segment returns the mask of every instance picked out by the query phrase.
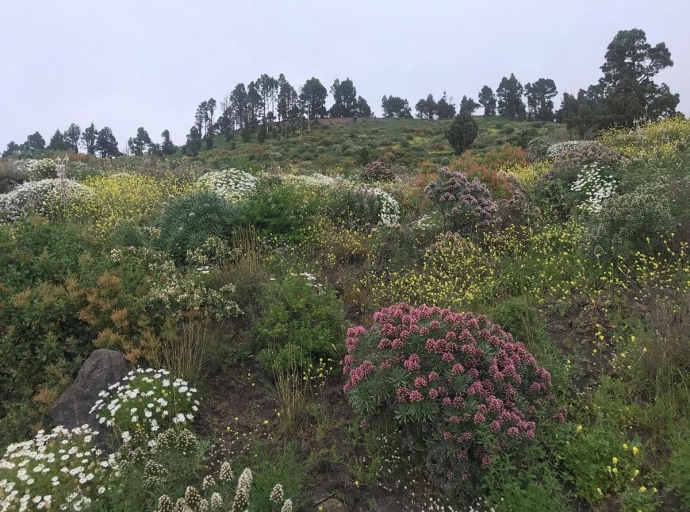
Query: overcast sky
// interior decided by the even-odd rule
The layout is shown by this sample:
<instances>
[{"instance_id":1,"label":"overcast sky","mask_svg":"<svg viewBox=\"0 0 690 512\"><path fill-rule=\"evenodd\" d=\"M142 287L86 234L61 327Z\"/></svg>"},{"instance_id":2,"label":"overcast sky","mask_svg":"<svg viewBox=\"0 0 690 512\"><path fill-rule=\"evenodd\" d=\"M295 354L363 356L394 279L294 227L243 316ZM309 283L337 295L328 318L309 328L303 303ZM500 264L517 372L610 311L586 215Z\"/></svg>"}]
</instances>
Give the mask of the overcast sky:
<instances>
[{"instance_id":1,"label":"overcast sky","mask_svg":"<svg viewBox=\"0 0 690 512\"><path fill-rule=\"evenodd\" d=\"M513 72L524 85L541 77L554 79L559 91L574 92L598 81L607 45L620 29L643 28L650 43L666 42L675 65L656 77L681 96L680 110L690 115L690 0L261 0L110 0L0 0L0 151L11 139L21 144L31 132L40 131L47 143L55 130L75 122L83 128L93 121L97 128L110 125L122 148L140 125L158 142L161 131L169 129L175 144L183 143L199 103L212 96L219 102L239 82L248 83L264 73L276 77L282 72L296 89L314 75L329 89L335 78L349 78L378 115L383 94L406 97L412 106L430 92L438 99L445 88L457 103L464 94L474 98L485 83L495 90L502 77Z\"/></svg>"}]
</instances>

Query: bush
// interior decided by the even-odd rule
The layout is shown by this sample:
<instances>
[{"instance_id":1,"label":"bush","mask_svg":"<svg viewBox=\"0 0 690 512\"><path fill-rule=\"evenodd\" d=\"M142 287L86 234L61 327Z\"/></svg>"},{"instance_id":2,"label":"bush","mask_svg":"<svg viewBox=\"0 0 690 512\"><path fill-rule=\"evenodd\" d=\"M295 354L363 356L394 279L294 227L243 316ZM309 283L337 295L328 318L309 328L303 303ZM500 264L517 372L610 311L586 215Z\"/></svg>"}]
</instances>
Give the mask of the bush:
<instances>
[{"instance_id":1,"label":"bush","mask_svg":"<svg viewBox=\"0 0 690 512\"><path fill-rule=\"evenodd\" d=\"M195 398L197 390L181 379L173 379L167 370L139 369L131 372L120 382L110 385L107 391L99 393L100 398L94 405L90 412L95 413L99 423L112 428L124 443L128 443L136 431L141 431L147 439L155 435L162 428L183 427L192 422L198 410L199 401Z\"/></svg>"},{"instance_id":2,"label":"bush","mask_svg":"<svg viewBox=\"0 0 690 512\"><path fill-rule=\"evenodd\" d=\"M81 197L87 197L91 192L89 188L71 180L49 179L44 179L39 181L32 181L21 184L8 193L0 195L0 219L13 221L25 215L31 210L42 216L51 216L57 214L65 206Z\"/></svg>"},{"instance_id":3,"label":"bush","mask_svg":"<svg viewBox=\"0 0 690 512\"><path fill-rule=\"evenodd\" d=\"M49 158L45 158L43 159L33 159L19 160L16 165L18 174L29 180L34 181L57 178L57 166L55 161Z\"/></svg>"},{"instance_id":4,"label":"bush","mask_svg":"<svg viewBox=\"0 0 690 512\"><path fill-rule=\"evenodd\" d=\"M587 186L603 190L610 188L610 185L619 181L619 170L622 162L620 156L613 150L595 141L587 141L565 147L558 154L550 170L539 178L535 186L535 191L538 197L561 215L569 215L573 207L582 203L583 195L578 189L586 182L592 182ZM588 179L587 174L591 175ZM608 194L612 193L611 189Z\"/></svg>"},{"instance_id":5,"label":"bush","mask_svg":"<svg viewBox=\"0 0 690 512\"><path fill-rule=\"evenodd\" d=\"M492 200L490 190L476 178L471 180L464 174L459 172L453 173L445 166L438 171L437 180L429 184L425 190L425 194L439 207L444 219L444 227L463 233L470 233L478 229L492 227L495 221L494 215L498 210L498 205Z\"/></svg>"},{"instance_id":6,"label":"bush","mask_svg":"<svg viewBox=\"0 0 690 512\"><path fill-rule=\"evenodd\" d=\"M214 171L208 172L197 179L196 185L199 189L214 192L229 201L235 201L241 199L249 194L256 188L257 178L250 174L236 169L227 169L229 170Z\"/></svg>"},{"instance_id":7,"label":"bush","mask_svg":"<svg viewBox=\"0 0 690 512\"><path fill-rule=\"evenodd\" d=\"M187 254L196 250L201 247L212 237L227 238L232 234L233 229L241 225L244 212L242 205L233 204L213 192L201 191L174 199L167 203L162 214L156 223L161 232L158 239L154 241L154 247L168 252L177 264L187 264Z\"/></svg>"},{"instance_id":8,"label":"bush","mask_svg":"<svg viewBox=\"0 0 690 512\"><path fill-rule=\"evenodd\" d=\"M627 255L637 251L647 252L652 248L660 245L660 237L670 231L673 225L669 202L661 190L653 191L642 191L610 197L603 202L599 210L591 217L589 231L585 240L588 249L595 254L603 255Z\"/></svg>"},{"instance_id":9,"label":"bush","mask_svg":"<svg viewBox=\"0 0 690 512\"><path fill-rule=\"evenodd\" d=\"M301 237L301 231L313 224L314 218L322 212L324 199L316 189L289 182L284 183L276 178L270 178L259 181L255 190L244 202L246 209L246 220L265 235L279 236L292 241L298 241Z\"/></svg>"},{"instance_id":10,"label":"bush","mask_svg":"<svg viewBox=\"0 0 690 512\"><path fill-rule=\"evenodd\" d=\"M535 162L540 160L547 159L548 151L550 147L542 138L537 138L532 140L527 144L526 153L526 159L530 162Z\"/></svg>"},{"instance_id":11,"label":"bush","mask_svg":"<svg viewBox=\"0 0 690 512\"><path fill-rule=\"evenodd\" d=\"M94 193L82 196L71 202L65 210L66 219L83 225L96 242L103 243L109 238L116 226L123 222L137 224L145 221L150 222L163 207L166 201L185 192L189 187L176 176L163 178L138 174L119 173L108 176L87 177L84 182Z\"/></svg>"},{"instance_id":12,"label":"bush","mask_svg":"<svg viewBox=\"0 0 690 512\"><path fill-rule=\"evenodd\" d=\"M686 507L690 507L690 480L687 478L690 471L690 439L678 436L671 444L671 454L668 465L665 469L666 479L670 488L673 492L683 503Z\"/></svg>"},{"instance_id":13,"label":"bush","mask_svg":"<svg viewBox=\"0 0 690 512\"><path fill-rule=\"evenodd\" d=\"M361 177L364 182L382 182L393 181L395 177L391 169L381 161L375 161L365 166L361 172Z\"/></svg>"},{"instance_id":14,"label":"bush","mask_svg":"<svg viewBox=\"0 0 690 512\"><path fill-rule=\"evenodd\" d=\"M107 460L99 460L100 451L95 445L97 432L91 430L86 426L68 430L58 425L48 434L42 430L31 440L8 446L4 456L0 461L0 510L33 510L40 509L63 510L85 510L105 489L105 480L110 468L114 463L114 455Z\"/></svg>"},{"instance_id":15,"label":"bush","mask_svg":"<svg viewBox=\"0 0 690 512\"><path fill-rule=\"evenodd\" d=\"M469 113L460 113L454 120L448 130L446 137L456 154L460 155L466 150L470 148L477 137L479 133L479 126Z\"/></svg>"},{"instance_id":16,"label":"bush","mask_svg":"<svg viewBox=\"0 0 690 512\"><path fill-rule=\"evenodd\" d=\"M332 288L317 283L313 275L307 274L295 275L291 274L278 281L273 281L264 285L260 302L262 315L255 324L253 331L259 354L257 358L262 367L268 372L278 369L284 371L291 370L295 365L300 369L306 369L310 363L314 363L321 359L334 359L340 356L340 343L345 331L343 304Z\"/></svg>"},{"instance_id":17,"label":"bush","mask_svg":"<svg viewBox=\"0 0 690 512\"><path fill-rule=\"evenodd\" d=\"M375 193L363 193L364 187L356 188L345 185L332 187L328 192L326 198L326 211L329 218L335 225L343 225L347 227L362 227L370 225L376 225L381 217L381 205Z\"/></svg>"},{"instance_id":18,"label":"bush","mask_svg":"<svg viewBox=\"0 0 690 512\"><path fill-rule=\"evenodd\" d=\"M483 316L476 317L471 313L459 314L446 309L424 306L416 308L403 304L382 309L374 315L372 328L368 330L361 326L347 329L347 350L343 371L349 377L344 389L355 412L402 426L412 435L415 445L426 452L428 472L435 482L467 486L492 464L493 459L521 443L528 443L535 438L537 413L550 399L551 376L520 343L513 342L512 336Z\"/></svg>"}]
</instances>

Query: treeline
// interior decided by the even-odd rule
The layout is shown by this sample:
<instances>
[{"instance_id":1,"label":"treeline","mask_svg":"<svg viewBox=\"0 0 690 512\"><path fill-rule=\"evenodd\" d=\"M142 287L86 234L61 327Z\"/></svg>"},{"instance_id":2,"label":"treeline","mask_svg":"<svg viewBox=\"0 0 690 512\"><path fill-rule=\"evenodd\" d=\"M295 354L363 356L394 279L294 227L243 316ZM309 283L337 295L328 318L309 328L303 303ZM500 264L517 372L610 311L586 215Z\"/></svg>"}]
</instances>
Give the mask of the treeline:
<instances>
[{"instance_id":1,"label":"treeline","mask_svg":"<svg viewBox=\"0 0 690 512\"><path fill-rule=\"evenodd\" d=\"M576 133L583 139L599 130L615 126L631 127L639 119L654 119L675 114L679 96L670 92L668 85L655 83L653 77L662 70L673 65L670 52L663 42L653 46L647 43L645 31L637 29L619 32L608 46L600 80L586 89L580 89L577 94L563 93L560 108L556 109L553 100L558 93L555 81L544 77L524 85L513 75L503 77L495 91L487 84L477 93L477 101L464 95L457 107L445 91L437 102L432 93L415 104L416 118L421 119L450 119L462 115L473 115L480 107L484 116L498 116L514 120L534 120L565 123L572 137ZM260 144L270 137L287 137L310 129L315 120L323 118L364 118L373 116L369 103L360 95L351 79L335 80L329 91L316 76L309 79L296 90L281 73L277 78L264 74L247 85L240 83L218 103L214 98L203 101L196 110L194 122L181 149L182 154L197 155L204 145L211 150L215 136L224 136L228 141L237 136L248 142L254 133ZM19 156L49 150L78 152L81 147L87 153L109 158L120 154L115 137L108 126L96 131L93 123L82 132L77 124L72 124L63 132L57 130L46 147L45 141L39 132L29 135L23 144L9 143L2 156ZM127 144L129 154L140 156L144 154L171 155L179 149L171 142L169 130L162 131L160 143L153 142L145 129L141 126ZM408 100L401 97L384 95L381 102L383 118L413 118ZM325 105L330 91L334 104L328 110Z\"/></svg>"}]
</instances>

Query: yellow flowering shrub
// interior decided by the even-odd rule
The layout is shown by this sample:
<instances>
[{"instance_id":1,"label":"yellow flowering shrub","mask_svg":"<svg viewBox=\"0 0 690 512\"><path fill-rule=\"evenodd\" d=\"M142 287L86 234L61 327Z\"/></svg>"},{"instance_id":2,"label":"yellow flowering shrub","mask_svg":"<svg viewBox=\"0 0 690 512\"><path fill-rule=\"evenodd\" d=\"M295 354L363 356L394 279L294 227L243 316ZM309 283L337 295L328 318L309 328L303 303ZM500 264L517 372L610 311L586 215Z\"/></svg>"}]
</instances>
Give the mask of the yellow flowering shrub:
<instances>
[{"instance_id":1,"label":"yellow flowering shrub","mask_svg":"<svg viewBox=\"0 0 690 512\"><path fill-rule=\"evenodd\" d=\"M690 142L690 121L679 117L672 117L648 124L633 130L616 128L605 131L599 137L600 142L616 150L627 157L641 158L651 156L662 156L675 151L682 144L685 148Z\"/></svg>"},{"instance_id":2,"label":"yellow flowering shrub","mask_svg":"<svg viewBox=\"0 0 690 512\"><path fill-rule=\"evenodd\" d=\"M121 221L138 222L152 217L169 198L182 194L189 190L189 185L174 177L159 178L152 176L133 174L116 174L108 176L87 177L82 183L92 189L92 194L75 201L66 208L65 218L85 225L88 233L98 242L104 241Z\"/></svg>"}]
</instances>

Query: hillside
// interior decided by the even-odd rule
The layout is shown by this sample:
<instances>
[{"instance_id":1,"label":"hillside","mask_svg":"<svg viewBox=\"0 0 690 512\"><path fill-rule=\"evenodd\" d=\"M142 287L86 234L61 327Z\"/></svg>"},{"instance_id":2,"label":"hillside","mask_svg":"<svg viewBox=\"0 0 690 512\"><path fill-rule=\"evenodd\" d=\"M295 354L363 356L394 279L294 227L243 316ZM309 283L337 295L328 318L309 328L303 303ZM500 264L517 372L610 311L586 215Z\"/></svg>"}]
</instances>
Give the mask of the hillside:
<instances>
[{"instance_id":1,"label":"hillside","mask_svg":"<svg viewBox=\"0 0 690 512\"><path fill-rule=\"evenodd\" d=\"M194 159L143 157L2 160L0 178L9 192L0 194L0 490L0 510L81 509L116 512L252 510L258 512L424 512L432 510L471 512L676 512L690 507L690 405L687 386L690 374L690 121L675 117L627 130L605 131L596 140L559 142L530 153L502 145L541 136L550 141L564 137L563 127L482 119L476 152L454 157L442 140L445 122L367 120L354 123L326 122L298 138L220 142ZM95 381L97 364L120 371L109 382ZM364 148L368 157L390 161L361 168ZM138 366L127 376L127 362Z\"/></svg>"},{"instance_id":2,"label":"hillside","mask_svg":"<svg viewBox=\"0 0 690 512\"><path fill-rule=\"evenodd\" d=\"M298 165L302 168L347 170L359 167L371 161L380 160L394 166L412 168L426 160L443 166L455 155L444 135L453 120L382 119L371 118L367 119L322 119L308 131L282 138L277 127L273 128L267 140L262 144L258 142L256 133L252 133L249 142L244 142L238 133L230 142L223 137L215 137L211 151L205 146L196 158L215 168L233 167L254 170L266 167ZM543 137L549 144L569 139L564 125L553 123L508 120L497 117L475 116L479 129L479 136L470 150L481 153L494 150L505 144L524 147L534 138Z\"/></svg>"}]
</instances>

